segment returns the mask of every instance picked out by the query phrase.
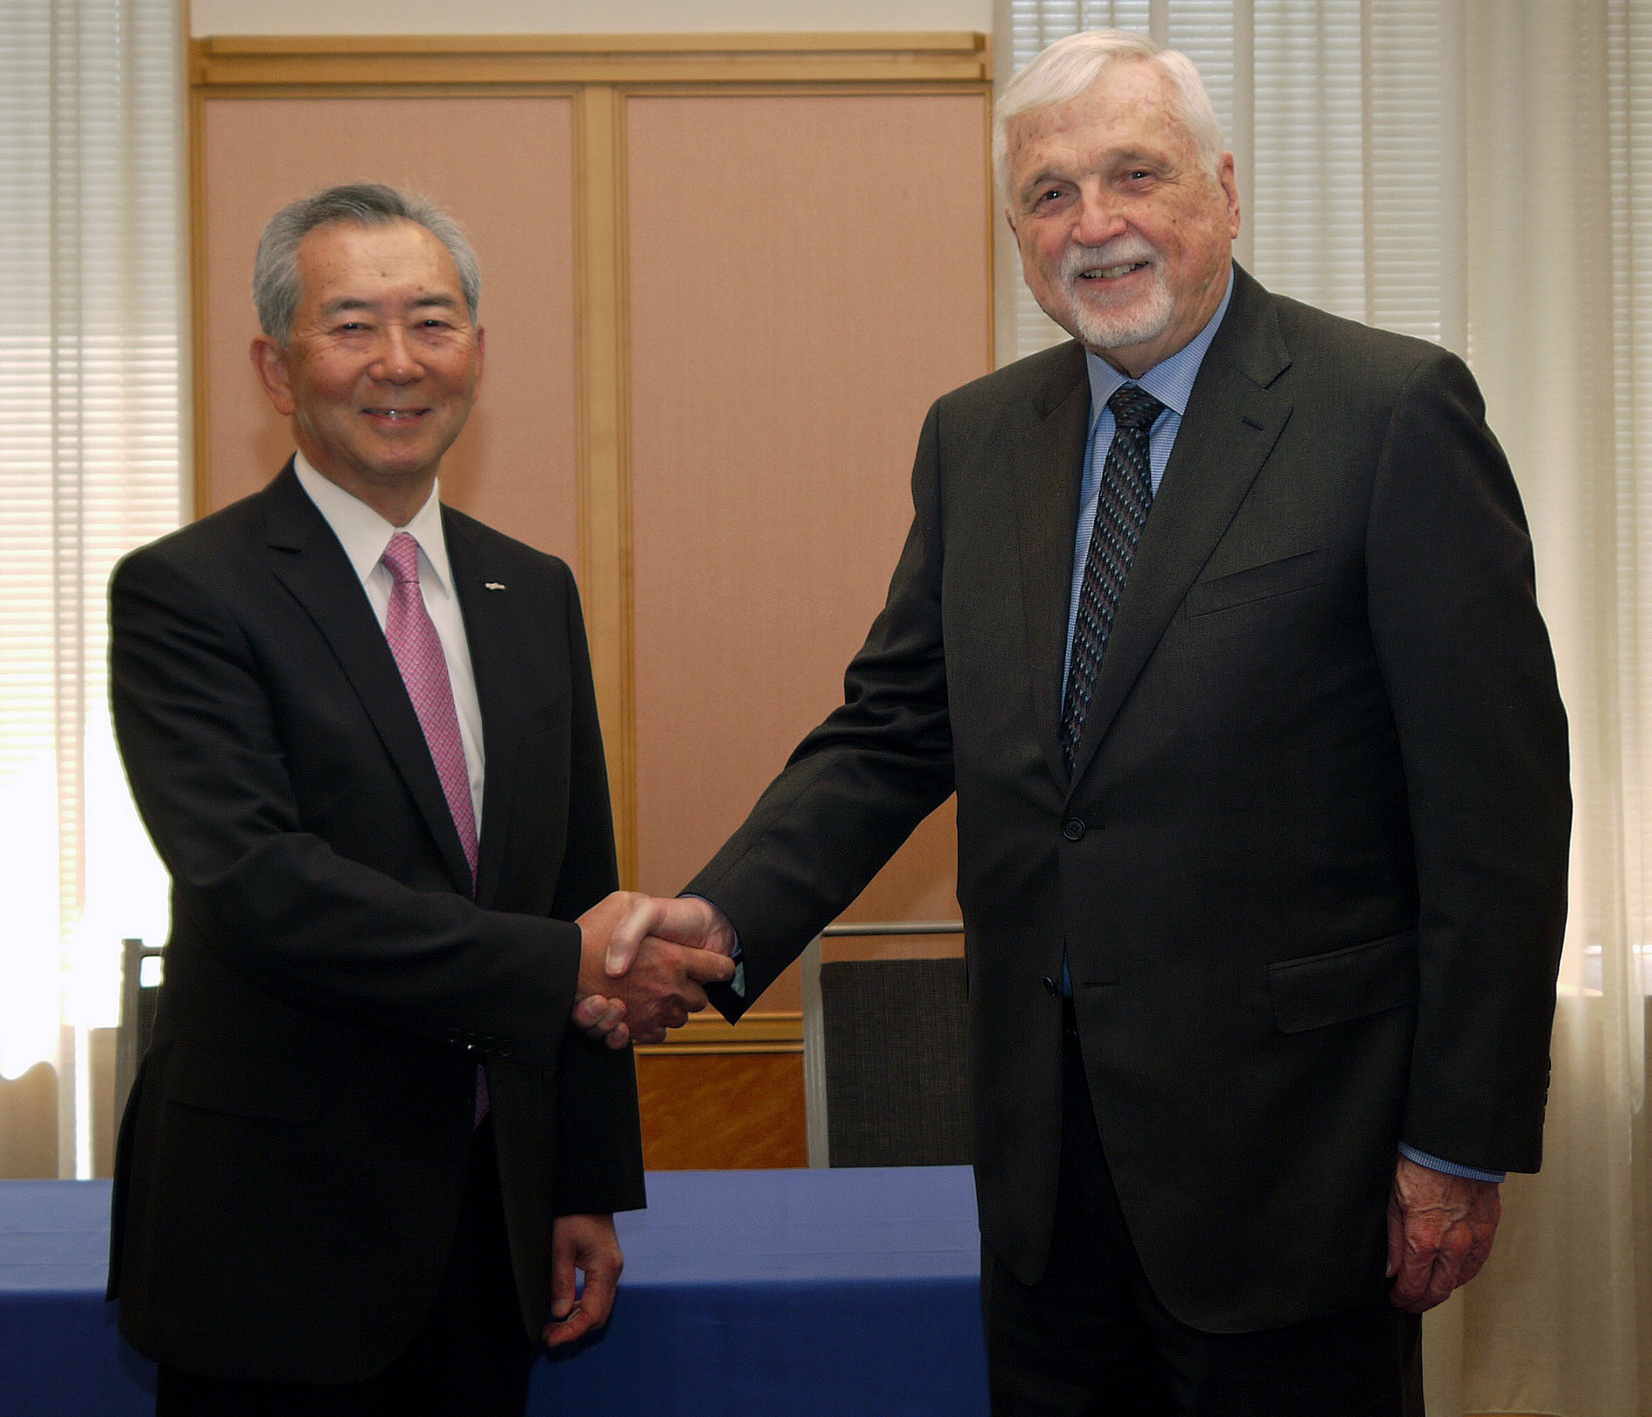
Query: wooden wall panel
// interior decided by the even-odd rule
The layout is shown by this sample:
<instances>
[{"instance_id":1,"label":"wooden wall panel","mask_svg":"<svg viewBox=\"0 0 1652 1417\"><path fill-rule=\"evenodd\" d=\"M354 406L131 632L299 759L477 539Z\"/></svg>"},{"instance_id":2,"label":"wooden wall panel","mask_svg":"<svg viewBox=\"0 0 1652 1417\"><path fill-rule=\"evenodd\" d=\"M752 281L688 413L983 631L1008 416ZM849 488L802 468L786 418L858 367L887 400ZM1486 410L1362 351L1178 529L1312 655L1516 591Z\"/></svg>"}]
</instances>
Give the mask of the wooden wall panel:
<instances>
[{"instance_id":1,"label":"wooden wall panel","mask_svg":"<svg viewBox=\"0 0 1652 1417\"><path fill-rule=\"evenodd\" d=\"M939 394L990 369L989 197L984 157L986 95L943 93L632 96L626 118L638 882L643 890L675 891L736 826L799 737L841 698L842 670L878 610L910 518L909 463L926 407ZM948 806L920 832L866 895L855 914L900 919L954 917L953 826ZM788 980L759 1007L796 1008L796 985Z\"/></svg>"},{"instance_id":2,"label":"wooden wall panel","mask_svg":"<svg viewBox=\"0 0 1652 1417\"><path fill-rule=\"evenodd\" d=\"M775 1053L638 1053L637 1067L646 1167L651 1170L773 1168L807 1166L803 1057L795 1050Z\"/></svg>"},{"instance_id":3,"label":"wooden wall panel","mask_svg":"<svg viewBox=\"0 0 1652 1417\"><path fill-rule=\"evenodd\" d=\"M249 293L254 248L262 226L282 204L329 183L370 178L430 195L457 217L477 251L483 271L482 324L486 332L485 376L476 409L441 472L443 499L577 566L579 540L576 465L577 396L575 355L573 103L566 95L502 97L451 94L423 97L207 96L198 119L199 189L197 294L206 405L198 413L200 464L207 476L197 504L207 511L263 486L292 449L291 436L256 382L247 352L257 328Z\"/></svg>"},{"instance_id":4,"label":"wooden wall panel","mask_svg":"<svg viewBox=\"0 0 1652 1417\"><path fill-rule=\"evenodd\" d=\"M263 484L291 445L251 374L246 351L255 330L247 289L256 234L279 204L325 183L369 176L429 192L463 221L483 261L488 374L473 420L444 467L443 496L504 529L566 557L581 571L627 883L674 891L737 823L797 738L839 699L842 669L879 605L907 523L910 455L928 402L991 366L990 196L986 171L988 50L984 36L757 36L719 36L711 51L693 37L414 41L209 39L192 44L198 507L214 508ZM803 1165L806 1157L798 993L790 976L736 1029L704 1015L638 1059L647 1159L653 1168ZM848 919L954 918L954 813L946 803L848 912ZM956 936L829 941L833 958L957 952Z\"/></svg>"}]
</instances>

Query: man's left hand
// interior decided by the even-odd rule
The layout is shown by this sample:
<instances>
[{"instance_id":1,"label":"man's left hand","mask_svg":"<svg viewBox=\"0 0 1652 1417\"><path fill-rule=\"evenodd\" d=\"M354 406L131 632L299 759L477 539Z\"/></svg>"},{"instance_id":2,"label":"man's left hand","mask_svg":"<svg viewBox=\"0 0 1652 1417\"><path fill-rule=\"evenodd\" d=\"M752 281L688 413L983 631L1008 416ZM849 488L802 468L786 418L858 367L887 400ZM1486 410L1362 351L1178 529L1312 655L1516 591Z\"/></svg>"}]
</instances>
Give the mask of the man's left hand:
<instances>
[{"instance_id":1,"label":"man's left hand","mask_svg":"<svg viewBox=\"0 0 1652 1417\"><path fill-rule=\"evenodd\" d=\"M1403 1312L1420 1313L1444 1301L1455 1289L1475 1277L1489 1257L1501 1213L1499 1184L1449 1175L1417 1163L1402 1155L1398 1160L1388 1208L1388 1275L1394 1279L1390 1301Z\"/></svg>"},{"instance_id":2,"label":"man's left hand","mask_svg":"<svg viewBox=\"0 0 1652 1417\"><path fill-rule=\"evenodd\" d=\"M585 1214L559 1217L554 1221L552 1255L552 1322L545 1327L542 1338L549 1347L573 1342L605 1324L610 1314L624 1260L610 1214ZM576 1294L576 1270L585 1273L583 1294Z\"/></svg>"}]
</instances>

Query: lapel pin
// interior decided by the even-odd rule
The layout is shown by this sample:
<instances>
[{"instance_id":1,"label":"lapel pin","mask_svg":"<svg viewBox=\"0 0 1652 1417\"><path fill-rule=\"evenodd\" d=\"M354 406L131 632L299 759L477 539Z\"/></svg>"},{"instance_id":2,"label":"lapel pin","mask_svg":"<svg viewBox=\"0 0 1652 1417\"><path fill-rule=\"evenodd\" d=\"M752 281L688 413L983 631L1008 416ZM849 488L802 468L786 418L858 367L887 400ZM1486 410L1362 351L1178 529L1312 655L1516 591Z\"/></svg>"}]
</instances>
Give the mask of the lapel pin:
<instances>
[{"instance_id":1,"label":"lapel pin","mask_svg":"<svg viewBox=\"0 0 1652 1417\"><path fill-rule=\"evenodd\" d=\"M506 589L505 583L493 581L484 582L484 589L491 591L502 591Z\"/></svg>"}]
</instances>

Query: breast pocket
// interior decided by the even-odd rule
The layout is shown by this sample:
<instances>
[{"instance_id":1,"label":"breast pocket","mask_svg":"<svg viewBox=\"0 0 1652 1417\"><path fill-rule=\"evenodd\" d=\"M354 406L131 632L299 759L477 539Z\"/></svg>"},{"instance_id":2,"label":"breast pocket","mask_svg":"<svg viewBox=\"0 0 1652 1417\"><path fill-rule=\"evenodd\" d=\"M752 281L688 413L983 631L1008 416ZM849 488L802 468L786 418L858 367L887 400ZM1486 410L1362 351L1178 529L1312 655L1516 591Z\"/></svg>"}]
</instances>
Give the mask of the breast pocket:
<instances>
[{"instance_id":1,"label":"breast pocket","mask_svg":"<svg viewBox=\"0 0 1652 1417\"><path fill-rule=\"evenodd\" d=\"M1308 551L1214 578L1197 582L1189 589L1184 603L1186 616L1193 618L1307 589L1324 582L1329 576L1329 557L1324 547Z\"/></svg>"},{"instance_id":2,"label":"breast pocket","mask_svg":"<svg viewBox=\"0 0 1652 1417\"><path fill-rule=\"evenodd\" d=\"M1298 1033L1367 1016L1415 1002L1420 992L1415 930L1343 949L1270 964L1269 989L1276 1028L1285 1033Z\"/></svg>"}]
</instances>

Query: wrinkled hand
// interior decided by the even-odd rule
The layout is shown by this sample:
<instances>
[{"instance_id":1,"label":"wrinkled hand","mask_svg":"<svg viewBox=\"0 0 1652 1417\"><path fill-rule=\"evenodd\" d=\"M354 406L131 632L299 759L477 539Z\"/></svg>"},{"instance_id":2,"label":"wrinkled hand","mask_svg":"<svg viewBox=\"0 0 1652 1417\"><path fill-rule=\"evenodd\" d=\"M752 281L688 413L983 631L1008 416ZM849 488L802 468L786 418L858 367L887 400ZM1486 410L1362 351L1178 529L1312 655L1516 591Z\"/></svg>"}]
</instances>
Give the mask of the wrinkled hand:
<instances>
[{"instance_id":1,"label":"wrinkled hand","mask_svg":"<svg viewBox=\"0 0 1652 1417\"><path fill-rule=\"evenodd\" d=\"M586 1214L559 1217L554 1221L552 1252L552 1322L544 1328L543 1338L548 1347L571 1343L605 1324L610 1314L624 1260L610 1214ZM576 1291L576 1270L585 1273L583 1295Z\"/></svg>"},{"instance_id":2,"label":"wrinkled hand","mask_svg":"<svg viewBox=\"0 0 1652 1417\"><path fill-rule=\"evenodd\" d=\"M655 898L636 896L631 909L617 922L610 938L607 952L606 971L609 976L620 976L629 970L647 938L653 937L732 958L735 946L735 931L721 909L699 897Z\"/></svg>"},{"instance_id":3,"label":"wrinkled hand","mask_svg":"<svg viewBox=\"0 0 1652 1417\"><path fill-rule=\"evenodd\" d=\"M578 919L584 936L574 1018L577 1025L616 1048L630 1041L651 1043L663 1041L668 1028L682 1025L688 1014L707 1007L703 984L732 978L732 930L727 951L701 949L696 940L651 932L651 920L676 921L656 909L677 902L657 901L638 893L616 892ZM615 937L621 940L616 968Z\"/></svg>"},{"instance_id":4,"label":"wrinkled hand","mask_svg":"<svg viewBox=\"0 0 1652 1417\"><path fill-rule=\"evenodd\" d=\"M1501 1213L1499 1184L1451 1176L1400 1156L1388 1207L1388 1275L1394 1279L1390 1297L1396 1308L1418 1314L1444 1301L1455 1289L1473 1279L1489 1258Z\"/></svg>"}]
</instances>

